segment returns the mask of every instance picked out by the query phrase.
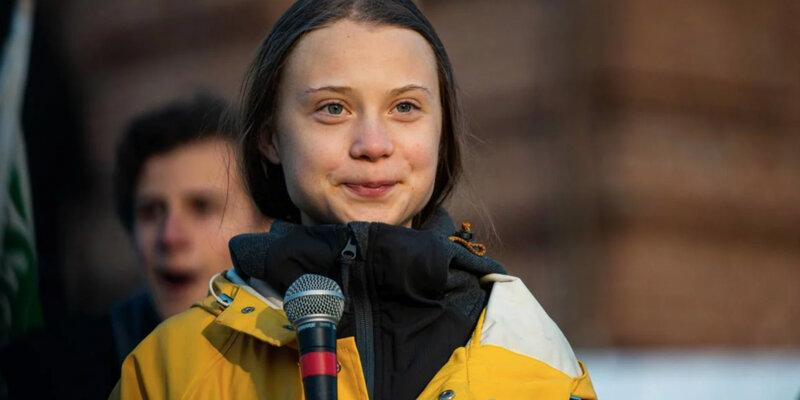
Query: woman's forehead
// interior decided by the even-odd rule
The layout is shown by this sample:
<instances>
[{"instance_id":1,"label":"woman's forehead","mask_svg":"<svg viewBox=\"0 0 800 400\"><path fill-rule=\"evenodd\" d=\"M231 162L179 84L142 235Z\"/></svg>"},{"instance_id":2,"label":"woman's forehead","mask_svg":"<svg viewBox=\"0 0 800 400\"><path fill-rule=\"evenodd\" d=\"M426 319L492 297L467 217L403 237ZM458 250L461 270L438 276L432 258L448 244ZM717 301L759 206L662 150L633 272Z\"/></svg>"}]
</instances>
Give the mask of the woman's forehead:
<instances>
[{"instance_id":1,"label":"woman's forehead","mask_svg":"<svg viewBox=\"0 0 800 400\"><path fill-rule=\"evenodd\" d=\"M429 44L421 35L414 31L394 26L342 20L331 25L311 32L303 37L289 56L284 74L284 83L296 90L306 91L322 87L335 87L348 88L356 90L362 87L384 86L386 90L394 90L412 85L423 87L432 92L438 92L438 77L435 57Z\"/></svg>"}]
</instances>

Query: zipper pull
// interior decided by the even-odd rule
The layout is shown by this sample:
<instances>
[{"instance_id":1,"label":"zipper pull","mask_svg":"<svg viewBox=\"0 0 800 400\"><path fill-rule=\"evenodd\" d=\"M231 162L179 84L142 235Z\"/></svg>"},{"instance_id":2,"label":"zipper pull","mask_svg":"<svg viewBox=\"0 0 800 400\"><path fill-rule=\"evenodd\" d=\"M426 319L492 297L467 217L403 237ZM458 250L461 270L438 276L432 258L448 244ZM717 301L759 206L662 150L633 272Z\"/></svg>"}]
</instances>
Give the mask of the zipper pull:
<instances>
[{"instance_id":1,"label":"zipper pull","mask_svg":"<svg viewBox=\"0 0 800 400\"><path fill-rule=\"evenodd\" d=\"M348 239L348 241L341 253L342 258L347 261L351 261L355 259L357 252L357 248L354 242L352 235Z\"/></svg>"},{"instance_id":2,"label":"zipper pull","mask_svg":"<svg viewBox=\"0 0 800 400\"><path fill-rule=\"evenodd\" d=\"M350 269L354 263L357 253L357 248L352 233L348 238L348 242L340 254L340 262L342 285L343 292L347 295L346 299L345 308L349 310L351 306L349 296Z\"/></svg>"}]
</instances>

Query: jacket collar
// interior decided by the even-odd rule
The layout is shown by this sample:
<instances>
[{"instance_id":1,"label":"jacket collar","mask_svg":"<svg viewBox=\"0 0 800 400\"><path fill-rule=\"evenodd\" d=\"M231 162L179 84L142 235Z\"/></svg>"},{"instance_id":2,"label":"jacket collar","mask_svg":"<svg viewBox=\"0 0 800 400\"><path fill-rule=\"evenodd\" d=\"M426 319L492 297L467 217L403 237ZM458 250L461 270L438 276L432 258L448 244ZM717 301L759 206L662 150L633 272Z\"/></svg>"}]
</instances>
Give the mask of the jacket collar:
<instances>
[{"instance_id":1,"label":"jacket collar","mask_svg":"<svg viewBox=\"0 0 800 400\"><path fill-rule=\"evenodd\" d=\"M283 310L272 305L246 284L237 286L226 274L236 273L231 270L213 277L211 283L211 295L195 305L216 316L215 322L241 333L251 336L275 346L283 346L294 342L296 335Z\"/></svg>"},{"instance_id":2,"label":"jacket collar","mask_svg":"<svg viewBox=\"0 0 800 400\"><path fill-rule=\"evenodd\" d=\"M478 256L472 253L465 247L447 239L456 233L456 227L448 212L443 208L438 208L426 223L420 230L430 232L446 242L458 268L480 277L492 273L506 274L505 268L495 260L487 256ZM257 234L263 239L257 242L261 250L254 252L261 257L267 253L269 248L280 238L287 235L300 225L281 220L276 220L272 223L269 233ZM238 256L232 245L231 254L235 260Z\"/></svg>"},{"instance_id":3,"label":"jacket collar","mask_svg":"<svg viewBox=\"0 0 800 400\"><path fill-rule=\"evenodd\" d=\"M207 297L199 306L216 316L216 322L242 333L253 336L265 342L278 346L293 343L296 336L293 329L281 307L280 300L272 298L262 290L253 287L238 276L235 269L232 269L212 279L211 286L212 294L225 295L230 301L220 302L217 295ZM479 277L491 273L505 273L504 267L489 257L480 257L471 253L465 248L446 239L455 233L454 223L446 211L440 208L420 230L429 231L445 242L457 268ZM279 220L274 221L268 234L258 234L263 239L260 243L265 254L275 240L292 232L298 225ZM232 257L236 256L232 248Z\"/></svg>"}]
</instances>

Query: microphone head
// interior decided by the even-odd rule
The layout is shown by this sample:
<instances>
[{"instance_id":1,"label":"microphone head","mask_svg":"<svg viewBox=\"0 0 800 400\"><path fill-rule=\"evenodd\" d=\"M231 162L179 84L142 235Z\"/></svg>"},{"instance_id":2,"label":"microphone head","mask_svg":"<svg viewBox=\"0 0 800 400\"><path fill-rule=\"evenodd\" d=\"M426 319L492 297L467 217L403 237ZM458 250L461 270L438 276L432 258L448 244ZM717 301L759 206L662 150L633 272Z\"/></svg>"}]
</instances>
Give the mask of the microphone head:
<instances>
[{"instance_id":1,"label":"microphone head","mask_svg":"<svg viewBox=\"0 0 800 400\"><path fill-rule=\"evenodd\" d=\"M344 307L344 296L338 284L332 279L317 274L304 274L289 286L284 297L284 310L290 322L296 326L308 320L325 320L330 322L337 323L341 317Z\"/></svg>"}]
</instances>

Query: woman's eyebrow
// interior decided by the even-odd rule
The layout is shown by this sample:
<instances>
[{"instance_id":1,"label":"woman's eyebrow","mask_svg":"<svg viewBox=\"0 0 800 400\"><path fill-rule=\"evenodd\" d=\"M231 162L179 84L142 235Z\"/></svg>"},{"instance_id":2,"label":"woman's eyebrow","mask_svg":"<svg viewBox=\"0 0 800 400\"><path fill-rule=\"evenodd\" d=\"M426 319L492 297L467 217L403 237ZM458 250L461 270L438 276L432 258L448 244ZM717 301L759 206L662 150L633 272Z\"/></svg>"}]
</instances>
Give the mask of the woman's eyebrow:
<instances>
[{"instance_id":1,"label":"woman's eyebrow","mask_svg":"<svg viewBox=\"0 0 800 400\"><path fill-rule=\"evenodd\" d=\"M427 88L423 86L415 84L410 84L399 88L393 89L389 92L392 96L396 96L413 90L421 90L425 92L430 98L432 95L431 91Z\"/></svg>"},{"instance_id":2,"label":"woman's eyebrow","mask_svg":"<svg viewBox=\"0 0 800 400\"><path fill-rule=\"evenodd\" d=\"M329 86L314 87L310 87L306 89L303 93L306 95L322 91L329 91L339 93L347 93L352 92L352 88L345 86L339 86L327 85Z\"/></svg>"},{"instance_id":3,"label":"woman's eyebrow","mask_svg":"<svg viewBox=\"0 0 800 400\"><path fill-rule=\"evenodd\" d=\"M323 91L327 91L339 93L349 93L353 91L352 87L342 86L326 85L328 86L314 87L308 87L302 94L307 95ZM393 97L413 90L423 90L428 96L432 96L432 92L424 86L416 84L410 84L393 89L389 92Z\"/></svg>"}]
</instances>

